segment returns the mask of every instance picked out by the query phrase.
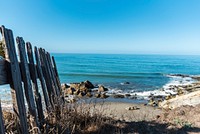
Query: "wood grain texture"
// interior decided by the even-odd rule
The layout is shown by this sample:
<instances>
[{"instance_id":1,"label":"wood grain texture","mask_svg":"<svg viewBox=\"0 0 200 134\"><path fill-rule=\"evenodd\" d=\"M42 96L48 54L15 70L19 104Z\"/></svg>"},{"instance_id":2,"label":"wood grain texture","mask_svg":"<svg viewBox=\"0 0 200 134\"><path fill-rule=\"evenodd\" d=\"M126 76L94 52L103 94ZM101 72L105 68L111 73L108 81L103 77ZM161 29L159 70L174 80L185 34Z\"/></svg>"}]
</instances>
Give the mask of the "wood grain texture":
<instances>
[{"instance_id":1,"label":"wood grain texture","mask_svg":"<svg viewBox=\"0 0 200 134\"><path fill-rule=\"evenodd\" d=\"M25 47L25 43L22 37L17 37L16 40L18 47L19 58L20 60L22 78L24 85L25 96L28 104L28 109L31 117L29 118L32 118L32 123L31 123L32 125L33 123L32 128L37 127L38 127L38 124L37 113L34 97L32 87L31 78L30 74L29 67L26 54Z\"/></svg>"}]
</instances>

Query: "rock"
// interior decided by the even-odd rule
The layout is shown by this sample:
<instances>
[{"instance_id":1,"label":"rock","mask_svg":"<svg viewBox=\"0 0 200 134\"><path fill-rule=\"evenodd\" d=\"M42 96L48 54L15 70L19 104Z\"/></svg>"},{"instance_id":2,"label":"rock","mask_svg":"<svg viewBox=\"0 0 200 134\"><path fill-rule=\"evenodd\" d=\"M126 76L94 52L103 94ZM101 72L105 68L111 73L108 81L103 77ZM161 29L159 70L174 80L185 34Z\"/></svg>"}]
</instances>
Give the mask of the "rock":
<instances>
[{"instance_id":1,"label":"rock","mask_svg":"<svg viewBox=\"0 0 200 134\"><path fill-rule=\"evenodd\" d=\"M165 100L168 100L172 98L170 94L169 96L167 96L166 95Z\"/></svg>"},{"instance_id":2,"label":"rock","mask_svg":"<svg viewBox=\"0 0 200 134\"><path fill-rule=\"evenodd\" d=\"M145 103L144 106L147 106L149 104Z\"/></svg>"},{"instance_id":3,"label":"rock","mask_svg":"<svg viewBox=\"0 0 200 134\"><path fill-rule=\"evenodd\" d=\"M130 84L130 82L124 82L124 84Z\"/></svg>"},{"instance_id":4,"label":"rock","mask_svg":"<svg viewBox=\"0 0 200 134\"><path fill-rule=\"evenodd\" d=\"M77 101L75 98L71 98L73 99L67 99L66 101L69 103L73 103Z\"/></svg>"},{"instance_id":5,"label":"rock","mask_svg":"<svg viewBox=\"0 0 200 134\"><path fill-rule=\"evenodd\" d=\"M92 96L91 92L87 92L86 96L88 97L92 97Z\"/></svg>"},{"instance_id":6,"label":"rock","mask_svg":"<svg viewBox=\"0 0 200 134\"><path fill-rule=\"evenodd\" d=\"M85 83L85 87L87 87L89 89L93 89L94 87L94 85L89 81L87 80L83 83Z\"/></svg>"},{"instance_id":7,"label":"rock","mask_svg":"<svg viewBox=\"0 0 200 134\"><path fill-rule=\"evenodd\" d=\"M191 77L189 75L179 74L173 74L169 76L175 76L184 77L182 78L187 77Z\"/></svg>"},{"instance_id":8,"label":"rock","mask_svg":"<svg viewBox=\"0 0 200 134\"><path fill-rule=\"evenodd\" d=\"M73 95L69 95L69 96L65 98L66 102L71 103L73 103L77 101L75 97Z\"/></svg>"},{"instance_id":9,"label":"rock","mask_svg":"<svg viewBox=\"0 0 200 134\"><path fill-rule=\"evenodd\" d=\"M104 99L109 97L110 96L106 95L106 93L104 93L100 95L100 98Z\"/></svg>"},{"instance_id":10,"label":"rock","mask_svg":"<svg viewBox=\"0 0 200 134\"><path fill-rule=\"evenodd\" d=\"M78 91L77 89L74 93L74 95L78 95L80 92L79 88Z\"/></svg>"},{"instance_id":11,"label":"rock","mask_svg":"<svg viewBox=\"0 0 200 134\"><path fill-rule=\"evenodd\" d=\"M161 95L156 95L158 96L154 96L154 99L163 99L163 96Z\"/></svg>"},{"instance_id":12,"label":"rock","mask_svg":"<svg viewBox=\"0 0 200 134\"><path fill-rule=\"evenodd\" d=\"M65 94L72 95L73 95L76 90L74 88L70 87L66 89Z\"/></svg>"},{"instance_id":13,"label":"rock","mask_svg":"<svg viewBox=\"0 0 200 134\"><path fill-rule=\"evenodd\" d=\"M150 99L148 105L155 107L159 105L158 104L159 102L152 99Z\"/></svg>"},{"instance_id":14,"label":"rock","mask_svg":"<svg viewBox=\"0 0 200 134\"><path fill-rule=\"evenodd\" d=\"M96 98L100 98L101 96L102 95L98 93L96 94L95 95Z\"/></svg>"},{"instance_id":15,"label":"rock","mask_svg":"<svg viewBox=\"0 0 200 134\"><path fill-rule=\"evenodd\" d=\"M108 89L101 85L100 87L99 85L98 92L103 92L108 91Z\"/></svg>"},{"instance_id":16,"label":"rock","mask_svg":"<svg viewBox=\"0 0 200 134\"><path fill-rule=\"evenodd\" d=\"M70 83L70 87L71 87L77 90L80 89L80 83Z\"/></svg>"},{"instance_id":17,"label":"rock","mask_svg":"<svg viewBox=\"0 0 200 134\"><path fill-rule=\"evenodd\" d=\"M160 117L160 115L158 115L157 114L156 119L159 119Z\"/></svg>"},{"instance_id":18,"label":"rock","mask_svg":"<svg viewBox=\"0 0 200 134\"><path fill-rule=\"evenodd\" d=\"M131 106L133 107L127 107L126 110L136 110L141 109L135 106Z\"/></svg>"},{"instance_id":19,"label":"rock","mask_svg":"<svg viewBox=\"0 0 200 134\"><path fill-rule=\"evenodd\" d=\"M112 97L116 98L124 98L125 96L121 94L117 94Z\"/></svg>"},{"instance_id":20,"label":"rock","mask_svg":"<svg viewBox=\"0 0 200 134\"><path fill-rule=\"evenodd\" d=\"M80 98L86 95L84 94L86 93L81 92L78 94L78 98L79 96Z\"/></svg>"},{"instance_id":21,"label":"rock","mask_svg":"<svg viewBox=\"0 0 200 134\"><path fill-rule=\"evenodd\" d=\"M125 94L126 97L130 97L132 95L128 94Z\"/></svg>"},{"instance_id":22,"label":"rock","mask_svg":"<svg viewBox=\"0 0 200 134\"><path fill-rule=\"evenodd\" d=\"M70 86L71 87L75 88L76 90L85 91L87 92L88 90L94 88L94 85L89 81L84 81L86 82L75 83L71 83Z\"/></svg>"},{"instance_id":23,"label":"rock","mask_svg":"<svg viewBox=\"0 0 200 134\"><path fill-rule=\"evenodd\" d=\"M61 84L61 89L64 90L70 87L70 85L69 87L66 83L62 83L64 84Z\"/></svg>"},{"instance_id":24,"label":"rock","mask_svg":"<svg viewBox=\"0 0 200 134\"><path fill-rule=\"evenodd\" d=\"M179 89L178 90L177 94L179 95L183 94L183 90Z\"/></svg>"}]
</instances>

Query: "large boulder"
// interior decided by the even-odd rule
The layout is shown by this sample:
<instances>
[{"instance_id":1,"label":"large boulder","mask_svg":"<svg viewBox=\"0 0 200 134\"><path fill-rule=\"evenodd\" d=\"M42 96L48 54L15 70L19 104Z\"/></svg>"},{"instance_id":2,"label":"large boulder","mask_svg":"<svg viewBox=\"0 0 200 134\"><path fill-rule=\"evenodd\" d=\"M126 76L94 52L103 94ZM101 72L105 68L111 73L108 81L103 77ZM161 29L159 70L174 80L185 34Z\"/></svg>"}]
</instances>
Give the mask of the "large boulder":
<instances>
[{"instance_id":1,"label":"large boulder","mask_svg":"<svg viewBox=\"0 0 200 134\"><path fill-rule=\"evenodd\" d=\"M93 89L94 87L94 86L90 81L86 80L84 83L86 88L87 87L89 89Z\"/></svg>"},{"instance_id":2,"label":"large boulder","mask_svg":"<svg viewBox=\"0 0 200 134\"><path fill-rule=\"evenodd\" d=\"M71 87L75 88L76 90L85 91L87 92L88 90L94 88L94 86L91 82L87 80L88 81L77 83L71 83L70 86Z\"/></svg>"}]
</instances>

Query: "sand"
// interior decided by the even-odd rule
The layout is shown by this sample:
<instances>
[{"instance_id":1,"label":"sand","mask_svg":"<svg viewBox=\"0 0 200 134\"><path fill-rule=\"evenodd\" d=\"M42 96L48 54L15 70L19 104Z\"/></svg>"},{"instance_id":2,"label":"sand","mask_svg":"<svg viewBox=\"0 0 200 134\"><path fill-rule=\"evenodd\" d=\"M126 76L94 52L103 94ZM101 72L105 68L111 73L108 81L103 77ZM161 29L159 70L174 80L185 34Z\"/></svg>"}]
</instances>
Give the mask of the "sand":
<instances>
[{"instance_id":1,"label":"sand","mask_svg":"<svg viewBox=\"0 0 200 134\"><path fill-rule=\"evenodd\" d=\"M102 103L98 103L97 106L103 110L103 113L108 116L114 118L114 119L128 122L137 121L144 121L142 120L150 121L156 119L157 116L163 113L163 111L161 109L149 106L145 106L144 104L135 104L131 103L115 102L106 102ZM134 107L134 111L133 109Z\"/></svg>"}]
</instances>

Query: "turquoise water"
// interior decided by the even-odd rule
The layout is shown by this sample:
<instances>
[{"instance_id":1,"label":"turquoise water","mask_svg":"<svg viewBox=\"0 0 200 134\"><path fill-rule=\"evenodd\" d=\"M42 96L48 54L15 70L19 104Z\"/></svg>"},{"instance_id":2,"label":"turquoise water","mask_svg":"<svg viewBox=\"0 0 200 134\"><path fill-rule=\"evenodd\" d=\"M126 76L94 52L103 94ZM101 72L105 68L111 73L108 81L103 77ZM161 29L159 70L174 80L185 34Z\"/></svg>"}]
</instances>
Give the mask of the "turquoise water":
<instances>
[{"instance_id":1,"label":"turquoise water","mask_svg":"<svg viewBox=\"0 0 200 134\"><path fill-rule=\"evenodd\" d=\"M136 93L141 96L150 96L148 95L154 93L161 94L157 89L163 88L168 89L171 85L186 84L190 83L192 79L190 77L184 78L168 75L171 74L200 75L200 56L179 56L157 55L129 55L107 54L51 54L55 57L60 78L61 82L66 83L79 82L87 80L91 81L94 85L102 84L108 88L111 94L114 93L129 93L134 94ZM9 88L8 84L0 87L0 96L1 100L11 102L11 97ZM142 92L146 91L148 92ZM152 92L147 91L152 91Z\"/></svg>"},{"instance_id":2,"label":"turquoise water","mask_svg":"<svg viewBox=\"0 0 200 134\"><path fill-rule=\"evenodd\" d=\"M169 82L172 79L167 76L169 74L175 74L200 75L200 56L180 56L158 55L132 55L110 54L51 54L55 56L56 61L59 72L60 78L62 83L80 82L82 81L89 80L93 83L98 84L102 84L112 89L121 90L146 91L158 89ZM126 81L129 84L125 84Z\"/></svg>"}]
</instances>

